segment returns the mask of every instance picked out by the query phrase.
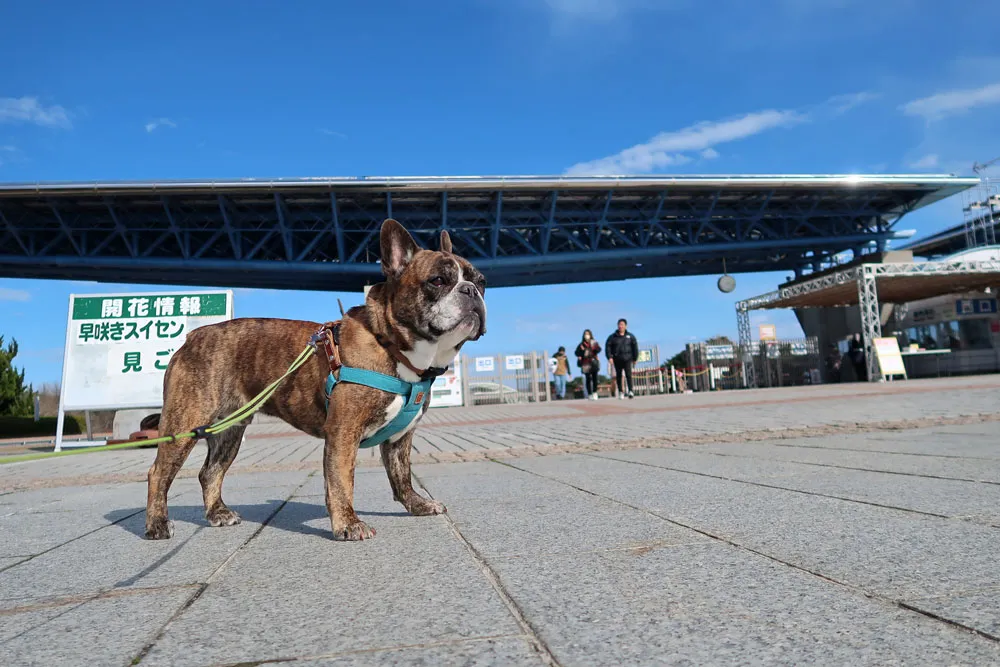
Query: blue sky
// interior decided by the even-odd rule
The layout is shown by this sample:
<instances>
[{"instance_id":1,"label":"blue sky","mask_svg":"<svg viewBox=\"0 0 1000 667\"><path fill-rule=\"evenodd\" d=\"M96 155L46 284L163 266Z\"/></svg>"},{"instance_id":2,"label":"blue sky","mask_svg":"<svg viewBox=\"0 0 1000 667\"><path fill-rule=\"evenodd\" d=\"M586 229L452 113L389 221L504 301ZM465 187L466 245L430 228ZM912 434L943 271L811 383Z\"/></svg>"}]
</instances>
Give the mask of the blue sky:
<instances>
[{"instance_id":1,"label":"blue sky","mask_svg":"<svg viewBox=\"0 0 1000 667\"><path fill-rule=\"evenodd\" d=\"M126 3L7 3L3 10L4 40L0 49L0 181L299 176L584 173L590 170L659 173L970 173L971 165L1000 155L1000 54L987 27L1000 24L1000 2L913 0L718 0L709 4L692 0L460 0L419 2L180 3L142 6ZM586 326L606 336L623 315L643 342L658 343L667 357L688 341L722 333L735 336L734 300L772 289L785 274L738 275L735 294L718 294L713 276L489 291L490 331L471 351L489 353L571 346ZM68 294L151 288L0 279L0 334L18 337L29 379L36 383L59 380ZM238 290L236 315L330 319L338 297L355 304L361 296ZM909 216L899 226L924 234L961 221L960 199L954 198ZM790 312L759 317L777 323L780 336L800 333Z\"/></svg>"}]
</instances>

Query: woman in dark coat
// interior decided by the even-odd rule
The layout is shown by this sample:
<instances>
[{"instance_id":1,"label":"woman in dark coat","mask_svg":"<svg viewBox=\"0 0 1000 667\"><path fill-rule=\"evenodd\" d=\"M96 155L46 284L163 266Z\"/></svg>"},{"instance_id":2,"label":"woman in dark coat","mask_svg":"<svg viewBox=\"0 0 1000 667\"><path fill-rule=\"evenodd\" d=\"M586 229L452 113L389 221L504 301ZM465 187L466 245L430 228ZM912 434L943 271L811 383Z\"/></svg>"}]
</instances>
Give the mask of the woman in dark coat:
<instances>
[{"instance_id":1,"label":"woman in dark coat","mask_svg":"<svg viewBox=\"0 0 1000 667\"><path fill-rule=\"evenodd\" d=\"M588 329L583 332L582 340L575 350L578 365L583 375L583 385L584 397L593 400L598 400L597 387L600 364L599 355L602 349L593 337L592 332Z\"/></svg>"}]
</instances>

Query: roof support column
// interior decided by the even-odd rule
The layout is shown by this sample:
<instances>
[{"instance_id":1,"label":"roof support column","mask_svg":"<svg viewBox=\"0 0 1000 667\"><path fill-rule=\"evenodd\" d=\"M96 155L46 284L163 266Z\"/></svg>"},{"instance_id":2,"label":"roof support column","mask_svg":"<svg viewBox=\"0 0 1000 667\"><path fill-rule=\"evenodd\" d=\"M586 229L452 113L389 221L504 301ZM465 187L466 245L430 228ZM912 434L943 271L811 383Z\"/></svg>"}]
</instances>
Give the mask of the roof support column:
<instances>
[{"instance_id":1,"label":"roof support column","mask_svg":"<svg viewBox=\"0 0 1000 667\"><path fill-rule=\"evenodd\" d=\"M869 383L883 380L877 359L874 353L874 339L882 337L880 310L879 308L875 265L865 264L860 266L857 275L857 281L862 330L862 335Z\"/></svg>"},{"instance_id":2,"label":"roof support column","mask_svg":"<svg viewBox=\"0 0 1000 667\"><path fill-rule=\"evenodd\" d=\"M749 310L748 303L741 301L736 303L736 308L739 342L739 352L742 363L747 388L756 388L757 386L752 346Z\"/></svg>"}]
</instances>

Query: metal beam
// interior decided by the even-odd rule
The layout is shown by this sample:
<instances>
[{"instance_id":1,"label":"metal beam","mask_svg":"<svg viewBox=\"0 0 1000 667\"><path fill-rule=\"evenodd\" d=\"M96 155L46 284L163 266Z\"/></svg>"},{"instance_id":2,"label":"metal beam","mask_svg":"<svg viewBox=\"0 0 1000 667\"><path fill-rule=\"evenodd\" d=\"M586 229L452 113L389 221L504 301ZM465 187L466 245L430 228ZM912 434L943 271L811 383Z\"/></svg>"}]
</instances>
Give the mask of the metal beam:
<instances>
[{"instance_id":1,"label":"metal beam","mask_svg":"<svg viewBox=\"0 0 1000 667\"><path fill-rule=\"evenodd\" d=\"M47 201L48 205L56 218L63 234L73 248L79 257L85 255L72 235L72 231L63 218L54 200L50 198ZM50 247L52 247L57 242L59 237L57 236L50 241L38 254L44 255Z\"/></svg>"},{"instance_id":2,"label":"metal beam","mask_svg":"<svg viewBox=\"0 0 1000 667\"><path fill-rule=\"evenodd\" d=\"M500 231L502 218L503 202L503 191L497 191L495 197L495 214L491 226L491 239L490 256L494 258L498 256Z\"/></svg>"},{"instance_id":3,"label":"metal beam","mask_svg":"<svg viewBox=\"0 0 1000 667\"><path fill-rule=\"evenodd\" d=\"M548 217L543 226L542 233L541 254L548 254L549 250L551 236L555 223L555 216L557 208L558 194L557 190L551 191L551 198Z\"/></svg>"},{"instance_id":4,"label":"metal beam","mask_svg":"<svg viewBox=\"0 0 1000 667\"><path fill-rule=\"evenodd\" d=\"M278 228L282 238L285 250L285 259L289 261L294 261L294 256L292 235L287 218L287 209L284 201L280 193L274 193L274 198L278 222Z\"/></svg>"},{"instance_id":5,"label":"metal beam","mask_svg":"<svg viewBox=\"0 0 1000 667\"><path fill-rule=\"evenodd\" d=\"M16 229L9 221L1 209L0 210L0 222L2 222L6 230L16 241L26 255L33 255L33 254L21 238Z\"/></svg>"},{"instance_id":6,"label":"metal beam","mask_svg":"<svg viewBox=\"0 0 1000 667\"><path fill-rule=\"evenodd\" d=\"M241 242L238 231L233 226L230 216L228 202L223 194L217 195L219 209L223 219L223 229L229 238L234 257L238 260L242 258L242 253Z\"/></svg>"},{"instance_id":7,"label":"metal beam","mask_svg":"<svg viewBox=\"0 0 1000 667\"><path fill-rule=\"evenodd\" d=\"M190 259L190 236L182 236L181 232L171 208L168 198L163 194L160 199L165 213L167 217L170 231L174 234L183 259Z\"/></svg>"}]
</instances>

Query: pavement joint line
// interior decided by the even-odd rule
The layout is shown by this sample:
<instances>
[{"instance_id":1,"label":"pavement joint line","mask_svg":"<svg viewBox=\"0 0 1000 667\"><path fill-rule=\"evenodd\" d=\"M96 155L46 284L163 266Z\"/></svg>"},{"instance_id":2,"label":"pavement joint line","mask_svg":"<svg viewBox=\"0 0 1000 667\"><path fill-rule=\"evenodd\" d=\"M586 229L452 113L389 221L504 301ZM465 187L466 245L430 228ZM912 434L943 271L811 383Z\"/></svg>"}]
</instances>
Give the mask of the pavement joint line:
<instances>
[{"instance_id":1,"label":"pavement joint line","mask_svg":"<svg viewBox=\"0 0 1000 667\"><path fill-rule=\"evenodd\" d=\"M995 458L970 456L935 454L870 449L852 448L842 448L826 447L817 445L793 444L781 443L774 443L774 446L791 448L818 449L828 451L845 451L884 454L930 458L936 458L979 461L986 461L995 462L1000 460Z\"/></svg>"},{"instance_id":2,"label":"pavement joint line","mask_svg":"<svg viewBox=\"0 0 1000 667\"><path fill-rule=\"evenodd\" d=\"M265 665L289 663L304 661L323 660L355 655L375 654L417 649L485 642L506 639L524 639L530 643L530 637L522 634L502 634L471 637L416 644L398 645L383 647L376 647L338 652L289 657L269 658L258 661L251 660L232 663L213 663L208 667L255 667Z\"/></svg>"},{"instance_id":3,"label":"pavement joint line","mask_svg":"<svg viewBox=\"0 0 1000 667\"><path fill-rule=\"evenodd\" d=\"M203 584L199 583L176 584L147 587L141 587L119 588L103 590L92 593L55 597L35 601L34 603L0 610L0 617L83 603L95 600L108 599L150 594L198 587Z\"/></svg>"},{"instance_id":4,"label":"pavement joint line","mask_svg":"<svg viewBox=\"0 0 1000 667\"><path fill-rule=\"evenodd\" d=\"M620 546L601 549L580 550L576 549L572 550L550 551L536 553L528 552L509 554L489 554L492 558L501 559L542 558L565 555L569 553L578 554L626 553L630 552L647 553L654 550L671 549L678 547L703 546L708 543L701 541L670 543L659 540L646 544L638 544L630 546Z\"/></svg>"},{"instance_id":5,"label":"pavement joint line","mask_svg":"<svg viewBox=\"0 0 1000 667\"><path fill-rule=\"evenodd\" d=\"M218 567L214 569L204 582L197 584L197 589L167 620L149 642L148 641L131 660L129 665L136 665L140 663L163 637L171 625L204 594L216 576L246 548L270 523L280 512L303 486L316 474L312 472L294 488L272 513L266 517L247 539L229 554Z\"/></svg>"},{"instance_id":6,"label":"pavement joint line","mask_svg":"<svg viewBox=\"0 0 1000 667\"><path fill-rule=\"evenodd\" d=\"M671 448L678 445L721 444L740 444L750 442L771 442L777 446L806 446L802 445L784 445L773 441L792 439L804 439L845 434L891 432L948 425L973 425L1000 421L1000 413L974 413L960 416L907 419L892 421L850 422L779 429L773 428L730 432L704 432L602 440L574 445L553 445L550 451L534 446L526 446L469 452L462 455L456 452L442 452L419 454L411 459L414 464L449 463L486 460L496 456L512 458L648 448ZM36 489L143 481L147 475L137 472L126 474L31 478L7 492L13 492ZM304 462L297 464L237 464L230 470L230 474L318 470L321 464L316 461ZM358 459L359 468L382 466L379 458ZM176 479L196 478L198 472L194 467L182 469ZM32 462L0 465L0 469L10 466L27 465Z\"/></svg>"},{"instance_id":7,"label":"pavement joint line","mask_svg":"<svg viewBox=\"0 0 1000 667\"><path fill-rule=\"evenodd\" d=\"M766 458L747 454L742 454L706 451L681 447L674 447L678 451L683 451L693 453L752 460L766 462L778 462L809 466L838 469L921 478L949 481L953 481L1000 486L1000 482L995 481L935 475L924 473L916 473L875 469L835 464L801 461L792 461Z\"/></svg>"},{"instance_id":8,"label":"pavement joint line","mask_svg":"<svg viewBox=\"0 0 1000 667\"><path fill-rule=\"evenodd\" d=\"M798 564L777 557L730 539L662 515L657 512L606 496L565 481L500 461L495 462L538 477L558 483L595 497L604 499L641 512L678 526L698 533L717 541L815 577L845 589L857 595L938 621L962 631L983 637L992 641L1000 643L1000 637L913 606L907 603L832 577Z\"/></svg>"},{"instance_id":9,"label":"pavement joint line","mask_svg":"<svg viewBox=\"0 0 1000 667\"><path fill-rule=\"evenodd\" d=\"M610 455L583 454L581 455L604 460L609 460L685 474L771 489L811 496L867 505L890 510L899 511L948 520L956 519L957 517L907 508L829 494L808 491L772 484L706 473L696 472L667 466L616 458Z\"/></svg>"},{"instance_id":10,"label":"pavement joint line","mask_svg":"<svg viewBox=\"0 0 1000 667\"><path fill-rule=\"evenodd\" d=\"M453 519L446 512L442 515L458 541L464 546L477 566L508 610L517 624L528 638L528 642L539 656L544 664L550 667L560 667L560 664L535 628L513 598L506 590L498 576L475 547L462 533ZM434 496L420 477L412 472L413 477L433 501Z\"/></svg>"}]
</instances>

